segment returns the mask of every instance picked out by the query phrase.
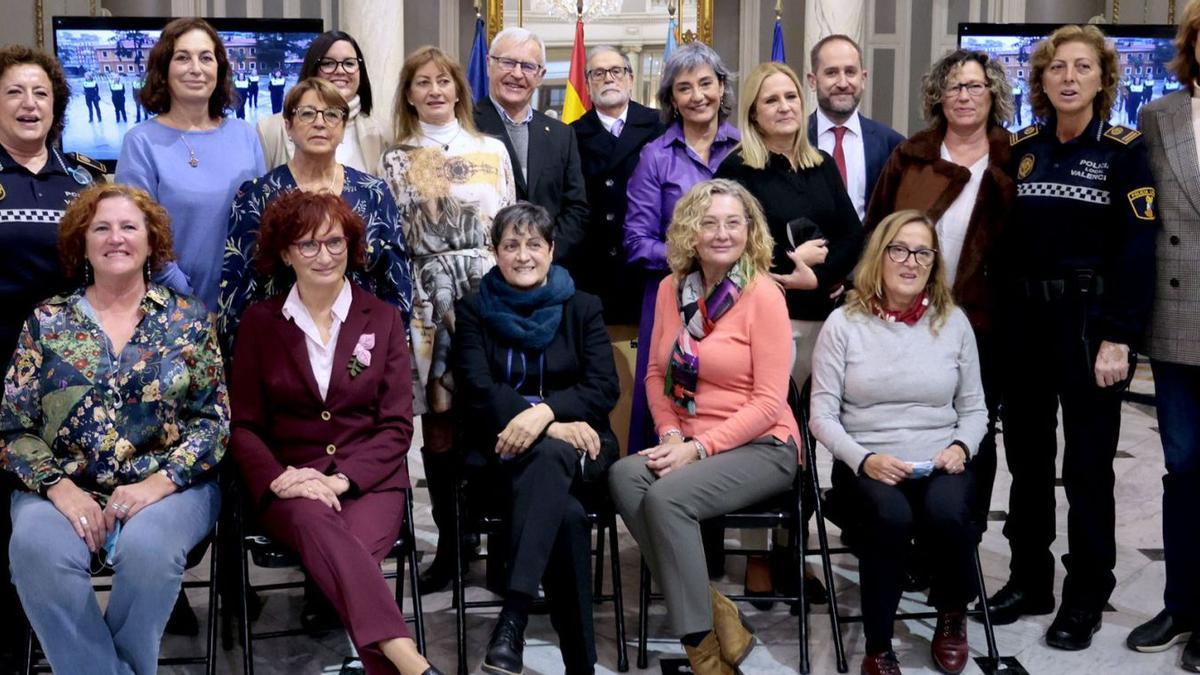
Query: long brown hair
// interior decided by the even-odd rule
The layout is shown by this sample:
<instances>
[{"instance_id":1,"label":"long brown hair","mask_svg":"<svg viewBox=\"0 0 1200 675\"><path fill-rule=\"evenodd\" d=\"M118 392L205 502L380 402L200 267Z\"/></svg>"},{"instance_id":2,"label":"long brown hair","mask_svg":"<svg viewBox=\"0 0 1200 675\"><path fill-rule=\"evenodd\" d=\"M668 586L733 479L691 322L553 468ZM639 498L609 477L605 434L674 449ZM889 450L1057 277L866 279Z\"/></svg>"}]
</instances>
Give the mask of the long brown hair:
<instances>
[{"instance_id":1,"label":"long brown hair","mask_svg":"<svg viewBox=\"0 0 1200 675\"><path fill-rule=\"evenodd\" d=\"M233 107L235 98L230 77L230 66L223 42L213 27L204 19L196 17L186 17L173 20L167 24L147 58L145 83L140 95L142 105L151 114L161 114L169 112L171 105L171 97L168 73L178 39L191 31L198 30L206 34L214 44L213 50L218 66L215 88L208 101L208 114L211 119L223 118L226 109Z\"/></svg>"},{"instance_id":2,"label":"long brown hair","mask_svg":"<svg viewBox=\"0 0 1200 675\"><path fill-rule=\"evenodd\" d=\"M402 143L420 134L419 119L415 106L408 101L408 92L415 78L417 70L431 62L448 74L455 84L457 100L454 106L455 117L463 130L472 135L479 136L473 120L473 107L470 90L463 67L457 61L436 46L424 46L411 53L406 59L401 71L394 101L394 134L395 142Z\"/></svg>"}]
</instances>

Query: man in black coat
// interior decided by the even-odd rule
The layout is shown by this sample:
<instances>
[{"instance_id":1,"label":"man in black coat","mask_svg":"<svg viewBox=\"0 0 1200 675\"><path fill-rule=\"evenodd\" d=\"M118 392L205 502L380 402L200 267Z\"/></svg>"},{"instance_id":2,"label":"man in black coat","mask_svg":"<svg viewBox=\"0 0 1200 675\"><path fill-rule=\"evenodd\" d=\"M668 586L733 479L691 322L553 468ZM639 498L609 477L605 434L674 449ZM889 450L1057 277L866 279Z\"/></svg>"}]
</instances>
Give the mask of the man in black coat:
<instances>
[{"instance_id":1,"label":"man in black coat","mask_svg":"<svg viewBox=\"0 0 1200 675\"><path fill-rule=\"evenodd\" d=\"M525 28L504 29L493 38L488 58L489 96L477 102L474 118L479 131L499 138L508 149L515 176L517 197L546 208L555 222L555 262L565 267L575 276L578 266L585 256L583 248L588 210L587 197L574 130L534 109L531 102L545 74L545 48L541 38Z\"/></svg>"},{"instance_id":2,"label":"man in black coat","mask_svg":"<svg viewBox=\"0 0 1200 675\"><path fill-rule=\"evenodd\" d=\"M603 303L606 323L610 325L628 325L638 323L644 281L625 263L623 241L624 221L627 207L626 190L628 179L637 165L642 146L662 133L663 127L656 112L631 100L633 85L633 71L628 57L612 46L597 46L590 51L587 66L588 87L593 108L571 125L576 134L591 214L584 240L584 250L589 253L577 268L575 279L578 288L599 296Z\"/></svg>"}]
</instances>

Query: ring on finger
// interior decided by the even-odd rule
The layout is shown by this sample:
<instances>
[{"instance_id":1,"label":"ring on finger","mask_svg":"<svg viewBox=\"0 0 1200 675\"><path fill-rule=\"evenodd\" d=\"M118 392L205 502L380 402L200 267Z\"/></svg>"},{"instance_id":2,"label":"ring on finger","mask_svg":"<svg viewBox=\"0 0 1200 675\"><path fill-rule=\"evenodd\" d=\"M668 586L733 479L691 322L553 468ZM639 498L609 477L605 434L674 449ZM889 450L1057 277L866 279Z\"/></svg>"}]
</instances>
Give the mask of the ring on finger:
<instances>
[{"instance_id":1,"label":"ring on finger","mask_svg":"<svg viewBox=\"0 0 1200 675\"><path fill-rule=\"evenodd\" d=\"M78 519L81 525L86 526L84 527L88 526L88 519L84 516L79 516Z\"/></svg>"}]
</instances>

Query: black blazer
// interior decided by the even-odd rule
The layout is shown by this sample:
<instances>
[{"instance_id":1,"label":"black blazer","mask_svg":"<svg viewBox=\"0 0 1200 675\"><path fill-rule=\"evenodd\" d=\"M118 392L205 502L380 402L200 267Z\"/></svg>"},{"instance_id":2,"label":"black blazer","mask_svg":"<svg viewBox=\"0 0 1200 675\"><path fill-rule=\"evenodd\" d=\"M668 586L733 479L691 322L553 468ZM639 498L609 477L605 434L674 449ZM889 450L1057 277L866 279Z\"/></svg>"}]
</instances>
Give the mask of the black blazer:
<instances>
[{"instance_id":1,"label":"black blazer","mask_svg":"<svg viewBox=\"0 0 1200 675\"><path fill-rule=\"evenodd\" d=\"M863 135L866 182L865 187L864 204L869 201L884 165L893 151L906 138L898 132L884 124L874 121L857 110ZM815 111L809 115L808 134L811 145L817 147L817 124Z\"/></svg>"},{"instance_id":2,"label":"black blazer","mask_svg":"<svg viewBox=\"0 0 1200 675\"><path fill-rule=\"evenodd\" d=\"M819 226L828 243L829 250L825 263L813 267L819 283L818 289L803 291L789 289L786 293L789 318L796 320L823 321L835 307L835 301L828 298L832 288L848 276L857 262L863 245L863 228L833 160L828 154L819 151L824 161L817 167L795 171L782 155L771 153L764 169L754 169L745 165L740 152L736 151L725 157L715 176L734 180L746 187L760 202L775 244L773 256L773 271L784 274L794 270L794 264L786 254L792 247L788 238L787 223L795 219L806 218Z\"/></svg>"},{"instance_id":3,"label":"black blazer","mask_svg":"<svg viewBox=\"0 0 1200 675\"><path fill-rule=\"evenodd\" d=\"M632 268L627 266L623 243L625 214L627 209L626 189L629 178L637 165L642 147L661 134L664 128L656 111L631 101L628 108L625 125L618 139L605 129L594 108L570 125L576 134L589 203L592 207L584 243L586 254L573 275L578 288L599 296L604 306L605 320L611 324L635 324L639 321L644 280Z\"/></svg>"},{"instance_id":4,"label":"black blazer","mask_svg":"<svg viewBox=\"0 0 1200 675\"><path fill-rule=\"evenodd\" d=\"M490 98L485 97L476 103L474 121L479 130L501 140L508 150L514 171L517 198L537 204L547 209L555 222L555 262L565 267L574 275L576 263L585 255L582 249L588 215L587 195L580 166L580 158L574 132L570 127L535 110L529 125L529 140L527 164L528 182L522 175L521 167L503 121Z\"/></svg>"},{"instance_id":5,"label":"black blazer","mask_svg":"<svg viewBox=\"0 0 1200 675\"><path fill-rule=\"evenodd\" d=\"M603 321L601 303L595 296L578 291L563 307L563 316L557 333L544 353L543 399L553 411L557 422L585 421L602 435L612 435L607 417L618 399L619 387L610 340ZM508 347L487 324L479 310L477 293L472 293L456 303L456 328L453 339L451 358L456 390L455 409L462 419L470 421L471 435L476 440L494 445L496 436L516 415L530 407L530 403L507 382Z\"/></svg>"}]
</instances>

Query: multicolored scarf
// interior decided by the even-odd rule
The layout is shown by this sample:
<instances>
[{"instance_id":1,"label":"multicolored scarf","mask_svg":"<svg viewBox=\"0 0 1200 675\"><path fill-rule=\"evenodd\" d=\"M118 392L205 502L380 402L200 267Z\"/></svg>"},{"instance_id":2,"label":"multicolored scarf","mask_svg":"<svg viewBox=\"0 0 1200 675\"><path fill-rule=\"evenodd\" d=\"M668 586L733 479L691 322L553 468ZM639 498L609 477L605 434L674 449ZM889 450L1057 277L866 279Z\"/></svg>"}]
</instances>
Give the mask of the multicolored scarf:
<instances>
[{"instance_id":1,"label":"multicolored scarf","mask_svg":"<svg viewBox=\"0 0 1200 675\"><path fill-rule=\"evenodd\" d=\"M717 321L733 307L744 289L748 276L743 263L739 262L727 273L726 277L716 284L705 299L704 294L704 282L700 270L689 273L678 287L678 301L682 325L666 370L664 393L691 416L696 414L695 398L700 364L697 350L698 342L712 332Z\"/></svg>"},{"instance_id":2,"label":"multicolored scarf","mask_svg":"<svg viewBox=\"0 0 1200 675\"><path fill-rule=\"evenodd\" d=\"M888 322L900 322L910 326L914 325L919 322L927 310L930 304L927 291L923 290L909 307L903 310L895 311L886 309L878 298L872 299L871 307L876 316Z\"/></svg>"}]
</instances>

